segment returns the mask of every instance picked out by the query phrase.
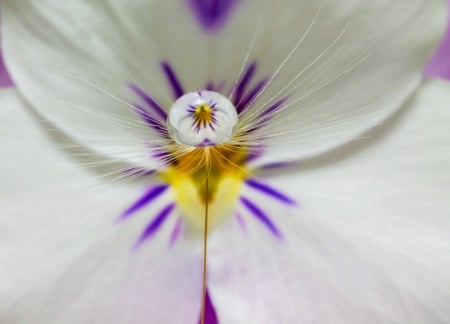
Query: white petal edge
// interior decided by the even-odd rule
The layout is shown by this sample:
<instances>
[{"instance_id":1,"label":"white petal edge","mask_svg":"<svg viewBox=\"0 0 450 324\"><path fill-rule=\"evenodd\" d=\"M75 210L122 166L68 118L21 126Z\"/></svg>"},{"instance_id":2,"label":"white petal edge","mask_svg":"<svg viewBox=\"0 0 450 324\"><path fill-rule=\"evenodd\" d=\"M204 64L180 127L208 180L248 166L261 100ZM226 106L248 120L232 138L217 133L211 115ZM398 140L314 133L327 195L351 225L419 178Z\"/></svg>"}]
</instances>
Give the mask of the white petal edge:
<instances>
[{"instance_id":1,"label":"white petal edge","mask_svg":"<svg viewBox=\"0 0 450 324\"><path fill-rule=\"evenodd\" d=\"M209 285L211 297L217 309L220 321L227 323L283 323L287 324L326 323L447 323L450 300L450 227L449 208L450 175L447 170L450 163L450 84L443 81L427 81L398 114L371 134L374 138L368 138L302 164L297 175L289 173L266 180L276 187L294 196L301 203L299 208L281 208L262 199L258 201L281 229L285 239L281 241L274 239L262 225L247 215L248 233L244 236L233 223L210 239L209 272Z\"/></svg>"},{"instance_id":2,"label":"white petal edge","mask_svg":"<svg viewBox=\"0 0 450 324\"><path fill-rule=\"evenodd\" d=\"M187 91L197 90L210 81L226 81L229 87L237 79L244 65L256 59L260 68L255 77L275 76L272 83L252 106L245 118L268 107L271 98L286 95L292 104L278 112L271 124L245 140L251 145L267 144L267 153L261 163L298 159L318 154L346 142L382 121L398 108L419 83L422 68L445 27L445 5L442 1L404 0L394 3L386 0L374 2L358 0L335 1L327 0L320 2L284 0L249 1L237 3L225 28L217 34L203 34L184 1L113 2L67 1L63 3L49 0L37 2L29 1L5 1L4 8L5 58L13 77L21 92L49 120L82 143L107 155L150 168L159 166L148 157L148 143L156 140L125 103L134 102L125 88L126 82L135 82L156 96L166 109L170 106L169 89L159 66L160 61L167 60L174 66ZM69 78L68 74L77 76L123 101L119 102L80 81ZM298 43L298 48L277 73L278 69ZM283 90L297 75L298 79Z\"/></svg>"},{"instance_id":3,"label":"white petal edge","mask_svg":"<svg viewBox=\"0 0 450 324\"><path fill-rule=\"evenodd\" d=\"M197 323L200 311L201 293L201 259L200 248L184 242L180 239L174 247L169 248L169 238L175 218L170 218L153 239L133 252L133 245L160 206L156 205L120 224L115 223L116 217L142 192L140 186L124 183L110 183L95 173L78 166L76 161L57 149L44 128L38 125L36 117L14 90L0 90L1 148L2 158L0 175L1 181L0 191L2 206L0 221L0 274L2 278L0 286L0 322L11 323L81 324L88 323L108 324L149 323Z\"/></svg>"}]
</instances>

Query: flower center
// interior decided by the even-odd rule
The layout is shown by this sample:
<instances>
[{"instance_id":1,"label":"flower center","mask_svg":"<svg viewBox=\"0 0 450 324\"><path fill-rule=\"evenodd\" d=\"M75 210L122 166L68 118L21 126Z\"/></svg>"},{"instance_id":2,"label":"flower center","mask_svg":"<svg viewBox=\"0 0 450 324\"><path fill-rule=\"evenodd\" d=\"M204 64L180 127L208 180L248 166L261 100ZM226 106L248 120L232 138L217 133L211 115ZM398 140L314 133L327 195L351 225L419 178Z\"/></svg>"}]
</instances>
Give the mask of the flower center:
<instances>
[{"instance_id":1,"label":"flower center","mask_svg":"<svg viewBox=\"0 0 450 324\"><path fill-rule=\"evenodd\" d=\"M245 148L238 146L218 145L214 147L197 148L187 153L179 155L174 162L166 171L161 173L163 182L170 184L178 207L188 224L192 225L198 230L203 230L204 219L199 211L204 210L207 201L209 206L209 227L213 227L232 213L241 190L244 180L250 176L250 171L244 166L247 156ZM205 181L208 177L208 190L206 192Z\"/></svg>"},{"instance_id":2,"label":"flower center","mask_svg":"<svg viewBox=\"0 0 450 324\"><path fill-rule=\"evenodd\" d=\"M208 207L208 229L215 227L225 218L233 215L244 231L246 229L245 218L253 216L261 222L275 237L280 238L281 234L271 216L250 195L252 190L270 199L289 205L295 205L295 201L274 188L255 179L255 169L250 166L251 161L260 158L264 151L264 146L259 143L250 147L240 138L244 134L250 134L268 123L276 111L285 104L287 98L282 96L257 114L254 121L240 128L236 134L238 115L245 113L263 90L269 79L265 78L251 86L257 69L256 61L250 64L228 92L232 101L214 91L223 91L227 83L209 81L205 86L205 90L185 94L183 85L168 62L162 62L161 66L176 101L169 112L149 94L135 84L129 84L130 88L142 101L133 105L136 112L156 135L160 136L162 144L151 145L151 157L157 159L165 167L160 170L148 170L137 168L131 168L126 171L130 176L149 175L157 175L161 183L149 187L144 194L123 212L119 219L126 219L143 208L152 204L170 190L173 199L158 211L142 233L135 247L153 236L170 216L179 213L170 238L171 246L176 240L182 228L192 232L204 231L204 214L198 212ZM277 163L258 167L262 169L284 166ZM208 186L204 184L208 178Z\"/></svg>"},{"instance_id":3,"label":"flower center","mask_svg":"<svg viewBox=\"0 0 450 324\"><path fill-rule=\"evenodd\" d=\"M233 136L236 130L236 126L238 117L235 106L226 98L215 91L201 91L188 93L177 99L170 109L167 122L169 132L172 137L177 143L193 147L202 147L213 146L230 140Z\"/></svg>"}]
</instances>

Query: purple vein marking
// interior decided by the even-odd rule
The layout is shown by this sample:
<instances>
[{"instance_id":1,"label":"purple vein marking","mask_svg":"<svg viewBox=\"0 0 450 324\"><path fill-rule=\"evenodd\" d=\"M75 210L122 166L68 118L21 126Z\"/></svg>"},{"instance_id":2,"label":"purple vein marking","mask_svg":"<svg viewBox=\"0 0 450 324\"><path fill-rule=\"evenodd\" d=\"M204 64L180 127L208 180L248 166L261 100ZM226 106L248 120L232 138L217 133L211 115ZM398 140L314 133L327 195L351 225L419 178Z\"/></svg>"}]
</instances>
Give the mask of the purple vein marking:
<instances>
[{"instance_id":1,"label":"purple vein marking","mask_svg":"<svg viewBox=\"0 0 450 324\"><path fill-rule=\"evenodd\" d=\"M138 104L134 104L133 107L134 105L135 110L147 124L152 129L159 134L165 137L168 137L168 134L166 128L157 120L146 111L143 107Z\"/></svg>"},{"instance_id":2,"label":"purple vein marking","mask_svg":"<svg viewBox=\"0 0 450 324\"><path fill-rule=\"evenodd\" d=\"M246 159L246 163L252 162L252 161L256 160L261 157L262 153L261 151L257 150L253 150L247 155Z\"/></svg>"},{"instance_id":3,"label":"purple vein marking","mask_svg":"<svg viewBox=\"0 0 450 324\"><path fill-rule=\"evenodd\" d=\"M218 29L224 25L230 13L232 8L237 1L235 0L188 0L191 7L199 23L205 31L214 31Z\"/></svg>"},{"instance_id":4,"label":"purple vein marking","mask_svg":"<svg viewBox=\"0 0 450 324\"><path fill-rule=\"evenodd\" d=\"M162 148L161 147L157 147L152 150L151 158L154 158L158 159L165 164L169 163L171 160L171 153L166 151Z\"/></svg>"},{"instance_id":5,"label":"purple vein marking","mask_svg":"<svg viewBox=\"0 0 450 324\"><path fill-rule=\"evenodd\" d=\"M183 95L184 91L182 86L170 64L167 62L163 62L162 61L161 66L172 89L173 95L175 99L177 99Z\"/></svg>"},{"instance_id":6,"label":"purple vein marking","mask_svg":"<svg viewBox=\"0 0 450 324\"><path fill-rule=\"evenodd\" d=\"M222 81L216 84L211 81L209 81L205 86L205 90L211 91L220 92L222 91L225 85L225 83L226 82Z\"/></svg>"},{"instance_id":7,"label":"purple vein marking","mask_svg":"<svg viewBox=\"0 0 450 324\"><path fill-rule=\"evenodd\" d=\"M271 231L277 238L281 238L281 234L280 232L263 210L262 210L255 204L246 198L244 197L240 197L241 202L242 202L247 209Z\"/></svg>"},{"instance_id":8,"label":"purple vein marking","mask_svg":"<svg viewBox=\"0 0 450 324\"><path fill-rule=\"evenodd\" d=\"M235 216L238 223L241 228L241 229L243 232L247 232L247 227L244 219L240 213L236 213Z\"/></svg>"},{"instance_id":9,"label":"purple vein marking","mask_svg":"<svg viewBox=\"0 0 450 324\"><path fill-rule=\"evenodd\" d=\"M287 102L287 98L281 98L268 107L268 108L261 113L261 117L266 118L270 118L274 112L275 112L283 105Z\"/></svg>"},{"instance_id":10,"label":"purple vein marking","mask_svg":"<svg viewBox=\"0 0 450 324\"><path fill-rule=\"evenodd\" d=\"M150 176L155 174L157 172L154 170L148 170L141 168L134 167L130 167L123 170L122 173L127 175L130 176Z\"/></svg>"},{"instance_id":11,"label":"purple vein marking","mask_svg":"<svg viewBox=\"0 0 450 324\"><path fill-rule=\"evenodd\" d=\"M175 224L170 238L170 242L169 245L172 246L175 244L180 234L182 225L182 219L180 218L178 218Z\"/></svg>"},{"instance_id":12,"label":"purple vein marking","mask_svg":"<svg viewBox=\"0 0 450 324\"><path fill-rule=\"evenodd\" d=\"M248 108L248 106L261 92L267 84L268 80L269 79L262 79L258 84L254 86L247 96L243 98L239 103L238 101L236 108L238 113L240 113L244 111Z\"/></svg>"},{"instance_id":13,"label":"purple vein marking","mask_svg":"<svg viewBox=\"0 0 450 324\"><path fill-rule=\"evenodd\" d=\"M215 308L210 297L208 289L206 291L205 316L205 324L219 324ZM200 324L201 322L201 315L200 313L200 318L198 323Z\"/></svg>"},{"instance_id":14,"label":"purple vein marking","mask_svg":"<svg viewBox=\"0 0 450 324\"><path fill-rule=\"evenodd\" d=\"M259 168L264 169L270 170L271 169L286 168L291 164L288 162L277 162L273 163L265 164L259 167Z\"/></svg>"},{"instance_id":15,"label":"purple vein marking","mask_svg":"<svg viewBox=\"0 0 450 324\"><path fill-rule=\"evenodd\" d=\"M168 189L169 185L165 184L159 184L161 185L154 186L147 190L147 192L132 205L126 210L123 212L119 219L120 220L122 220L128 217L144 207L150 203L163 193L164 191Z\"/></svg>"},{"instance_id":16,"label":"purple vein marking","mask_svg":"<svg viewBox=\"0 0 450 324\"><path fill-rule=\"evenodd\" d=\"M148 106L152 108L155 113L165 121L167 120L167 114L161 106L143 90L136 85L132 84L129 84L129 88L145 102Z\"/></svg>"},{"instance_id":17,"label":"purple vein marking","mask_svg":"<svg viewBox=\"0 0 450 324\"><path fill-rule=\"evenodd\" d=\"M159 213L149 224L141 235L139 239L136 243L134 249L136 249L146 240L153 236L171 213L175 206L175 205L176 204L172 203L163 208Z\"/></svg>"},{"instance_id":18,"label":"purple vein marking","mask_svg":"<svg viewBox=\"0 0 450 324\"><path fill-rule=\"evenodd\" d=\"M257 122L253 127L246 131L246 133L250 133L255 131L259 129L263 126L269 121L270 121L276 111L284 105L288 99L286 98L281 98L275 102L262 112L256 119Z\"/></svg>"},{"instance_id":19,"label":"purple vein marking","mask_svg":"<svg viewBox=\"0 0 450 324\"><path fill-rule=\"evenodd\" d=\"M257 66L256 62L254 62L250 64L250 65L246 70L243 75L238 82L235 89L235 92L233 100L234 105L237 106L239 105L246 90L254 75L256 71Z\"/></svg>"},{"instance_id":20,"label":"purple vein marking","mask_svg":"<svg viewBox=\"0 0 450 324\"><path fill-rule=\"evenodd\" d=\"M267 185L252 179L248 179L245 181L247 185L261 192L270 197L278 200L284 203L291 205L296 204L294 200L273 188Z\"/></svg>"}]
</instances>

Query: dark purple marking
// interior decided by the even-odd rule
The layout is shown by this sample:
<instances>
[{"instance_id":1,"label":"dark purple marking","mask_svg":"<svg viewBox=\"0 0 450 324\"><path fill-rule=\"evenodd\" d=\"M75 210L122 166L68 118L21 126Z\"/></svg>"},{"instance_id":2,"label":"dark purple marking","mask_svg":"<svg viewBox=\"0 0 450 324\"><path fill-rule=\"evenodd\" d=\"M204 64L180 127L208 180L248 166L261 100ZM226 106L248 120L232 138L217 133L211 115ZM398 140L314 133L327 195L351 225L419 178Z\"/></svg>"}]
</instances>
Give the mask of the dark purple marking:
<instances>
[{"instance_id":1,"label":"dark purple marking","mask_svg":"<svg viewBox=\"0 0 450 324\"><path fill-rule=\"evenodd\" d=\"M274 113L286 103L288 99L286 98L281 98L271 105L266 109L256 118L257 122L253 127L246 131L246 133L250 133L255 131L259 129L265 125L268 121L270 121L273 116Z\"/></svg>"},{"instance_id":2,"label":"dark purple marking","mask_svg":"<svg viewBox=\"0 0 450 324\"><path fill-rule=\"evenodd\" d=\"M199 146L202 147L207 147L212 146L217 144L211 141L207 138L205 138Z\"/></svg>"},{"instance_id":3,"label":"dark purple marking","mask_svg":"<svg viewBox=\"0 0 450 324\"><path fill-rule=\"evenodd\" d=\"M142 99L148 106L152 108L155 113L165 121L167 120L167 114L163 108L152 98L146 92L136 85L131 83L128 85L130 89Z\"/></svg>"},{"instance_id":4,"label":"dark purple marking","mask_svg":"<svg viewBox=\"0 0 450 324\"><path fill-rule=\"evenodd\" d=\"M265 110L261 113L260 117L266 118L270 118L273 113L274 113L286 103L288 99L286 98L281 98L271 105Z\"/></svg>"},{"instance_id":5,"label":"dark purple marking","mask_svg":"<svg viewBox=\"0 0 450 324\"><path fill-rule=\"evenodd\" d=\"M243 75L240 79L236 85L234 92L235 92L233 98L233 105L234 103L235 107L238 106L241 101L248 86L256 71L257 66L256 62L252 62L248 68L245 71Z\"/></svg>"},{"instance_id":6,"label":"dark purple marking","mask_svg":"<svg viewBox=\"0 0 450 324\"><path fill-rule=\"evenodd\" d=\"M256 160L262 156L263 152L262 147L259 145L250 150L246 157L246 163L252 162L252 161Z\"/></svg>"},{"instance_id":7,"label":"dark purple marking","mask_svg":"<svg viewBox=\"0 0 450 324\"><path fill-rule=\"evenodd\" d=\"M261 192L270 197L278 200L284 203L291 205L296 204L294 200L273 188L267 185L257 181L253 179L248 179L245 181L247 185Z\"/></svg>"},{"instance_id":8,"label":"dark purple marking","mask_svg":"<svg viewBox=\"0 0 450 324\"><path fill-rule=\"evenodd\" d=\"M149 224L141 235L139 239L136 243L134 249L136 249L146 240L153 236L171 213L175 206L175 205L176 204L172 203L163 208L159 213Z\"/></svg>"},{"instance_id":9,"label":"dark purple marking","mask_svg":"<svg viewBox=\"0 0 450 324\"><path fill-rule=\"evenodd\" d=\"M204 30L208 32L212 32L216 31L224 26L231 11L233 7L238 1L236 0L187 0L194 13L198 22Z\"/></svg>"},{"instance_id":10,"label":"dark purple marking","mask_svg":"<svg viewBox=\"0 0 450 324\"><path fill-rule=\"evenodd\" d=\"M278 163L273 163L265 164L259 167L260 169L264 169L268 170L273 169L286 168L292 163L286 162L276 162Z\"/></svg>"},{"instance_id":11,"label":"dark purple marking","mask_svg":"<svg viewBox=\"0 0 450 324\"><path fill-rule=\"evenodd\" d=\"M156 132L164 137L168 138L170 136L169 135L166 128L157 120L146 111L143 107L138 104L134 104L133 107L134 105L135 110L146 123L151 128Z\"/></svg>"},{"instance_id":12,"label":"dark purple marking","mask_svg":"<svg viewBox=\"0 0 450 324\"><path fill-rule=\"evenodd\" d=\"M173 95L175 100L182 96L184 92L183 88L179 80L171 66L168 62L163 62L162 61L161 66L172 89Z\"/></svg>"},{"instance_id":13,"label":"dark purple marking","mask_svg":"<svg viewBox=\"0 0 450 324\"><path fill-rule=\"evenodd\" d=\"M240 197L241 202L242 202L247 209L271 231L277 238L281 238L281 234L279 230L265 213L263 210L262 210L255 204L248 199L244 197Z\"/></svg>"},{"instance_id":14,"label":"dark purple marking","mask_svg":"<svg viewBox=\"0 0 450 324\"><path fill-rule=\"evenodd\" d=\"M205 324L219 324L217 315L214 306L210 297L208 289L206 290L205 311ZM201 318L202 314L200 314L199 324L201 323Z\"/></svg>"},{"instance_id":15,"label":"dark purple marking","mask_svg":"<svg viewBox=\"0 0 450 324\"><path fill-rule=\"evenodd\" d=\"M165 184L159 184L159 185L152 187L146 191L146 193L127 209L123 212L119 219L120 220L122 220L128 217L144 207L150 203L163 193L164 193L164 191L168 189L169 185Z\"/></svg>"},{"instance_id":16,"label":"dark purple marking","mask_svg":"<svg viewBox=\"0 0 450 324\"><path fill-rule=\"evenodd\" d=\"M242 100L236 104L236 109L238 113L239 114L246 110L247 109L249 105L263 90L266 85L267 85L268 79L263 79L251 89L249 93Z\"/></svg>"},{"instance_id":17,"label":"dark purple marking","mask_svg":"<svg viewBox=\"0 0 450 324\"><path fill-rule=\"evenodd\" d=\"M155 174L157 172L154 170L147 170L140 168L135 167L131 167L123 170L122 173L123 173L129 176L136 176L134 175L143 176L150 176Z\"/></svg>"},{"instance_id":18,"label":"dark purple marking","mask_svg":"<svg viewBox=\"0 0 450 324\"><path fill-rule=\"evenodd\" d=\"M180 234L182 226L182 219L180 218L178 218L175 224L171 235L170 240L169 246L174 246Z\"/></svg>"},{"instance_id":19,"label":"dark purple marking","mask_svg":"<svg viewBox=\"0 0 450 324\"><path fill-rule=\"evenodd\" d=\"M163 163L167 163L171 157L171 153L166 151L161 148L157 148L159 149L153 151L155 152L151 154L151 157L159 160Z\"/></svg>"},{"instance_id":20,"label":"dark purple marking","mask_svg":"<svg viewBox=\"0 0 450 324\"><path fill-rule=\"evenodd\" d=\"M220 92L224 89L225 85L225 84L224 80L217 84L214 84L214 83L210 81L206 84L205 89L206 90L211 91Z\"/></svg>"},{"instance_id":21,"label":"dark purple marking","mask_svg":"<svg viewBox=\"0 0 450 324\"><path fill-rule=\"evenodd\" d=\"M1 50L0 53L0 88L10 87L14 86L14 82L12 80L4 63L2 52Z\"/></svg>"}]
</instances>

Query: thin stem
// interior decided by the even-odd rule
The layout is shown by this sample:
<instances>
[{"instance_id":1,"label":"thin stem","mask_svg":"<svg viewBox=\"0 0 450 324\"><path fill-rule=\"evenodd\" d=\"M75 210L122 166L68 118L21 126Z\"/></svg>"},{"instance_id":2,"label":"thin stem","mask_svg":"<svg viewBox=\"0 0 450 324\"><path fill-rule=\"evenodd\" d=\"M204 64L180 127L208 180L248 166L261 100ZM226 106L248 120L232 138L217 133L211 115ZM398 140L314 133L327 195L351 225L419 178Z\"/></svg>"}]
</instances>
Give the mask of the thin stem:
<instances>
[{"instance_id":1,"label":"thin stem","mask_svg":"<svg viewBox=\"0 0 450 324\"><path fill-rule=\"evenodd\" d=\"M209 190L209 166L208 159L206 159L205 168L205 177L206 175L205 184L205 202L204 225L203 249L203 272L202 295L202 303L201 320L201 324L205 324L206 302L207 286L206 288L207 264L207 246L208 224L208 220Z\"/></svg>"}]
</instances>

